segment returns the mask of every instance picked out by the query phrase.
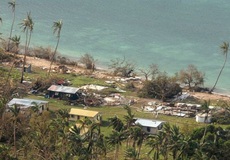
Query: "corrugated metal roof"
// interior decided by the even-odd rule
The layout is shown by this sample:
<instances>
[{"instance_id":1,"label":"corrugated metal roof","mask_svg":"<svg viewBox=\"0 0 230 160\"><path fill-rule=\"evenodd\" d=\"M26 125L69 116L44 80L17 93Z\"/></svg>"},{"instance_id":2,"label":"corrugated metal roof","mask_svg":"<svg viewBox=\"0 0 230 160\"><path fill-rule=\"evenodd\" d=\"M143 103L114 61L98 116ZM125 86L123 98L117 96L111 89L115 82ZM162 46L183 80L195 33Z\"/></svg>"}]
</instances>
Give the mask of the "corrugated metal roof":
<instances>
[{"instance_id":1,"label":"corrugated metal roof","mask_svg":"<svg viewBox=\"0 0 230 160\"><path fill-rule=\"evenodd\" d=\"M75 94L79 89L80 88L66 86L56 85L51 85L48 89L48 91L60 92L64 93Z\"/></svg>"},{"instance_id":2,"label":"corrugated metal roof","mask_svg":"<svg viewBox=\"0 0 230 160\"><path fill-rule=\"evenodd\" d=\"M26 108L30 107L36 105L32 103L36 103L38 105L42 104L46 104L49 102L47 101L38 100L32 99L24 99L14 98L9 102L6 104L10 107L13 107L13 105L16 105L14 104L22 106Z\"/></svg>"},{"instance_id":3,"label":"corrugated metal roof","mask_svg":"<svg viewBox=\"0 0 230 160\"><path fill-rule=\"evenodd\" d=\"M147 119L137 118L137 121L136 119L135 124L138 124L145 127L151 127L155 128L159 126L160 124L164 123L164 121L160 121L152 119Z\"/></svg>"},{"instance_id":4,"label":"corrugated metal roof","mask_svg":"<svg viewBox=\"0 0 230 160\"><path fill-rule=\"evenodd\" d=\"M94 117L100 112L87 110L82 109L78 109L72 108L71 109L69 113L71 115L75 115L87 117Z\"/></svg>"}]
</instances>

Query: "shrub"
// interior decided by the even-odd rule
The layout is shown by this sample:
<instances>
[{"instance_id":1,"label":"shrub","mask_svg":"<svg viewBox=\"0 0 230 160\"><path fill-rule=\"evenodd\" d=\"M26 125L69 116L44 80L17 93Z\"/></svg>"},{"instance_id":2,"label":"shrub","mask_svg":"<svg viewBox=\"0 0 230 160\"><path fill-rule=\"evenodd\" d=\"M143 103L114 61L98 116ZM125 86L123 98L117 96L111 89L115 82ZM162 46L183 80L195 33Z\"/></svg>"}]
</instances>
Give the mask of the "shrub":
<instances>
[{"instance_id":1,"label":"shrub","mask_svg":"<svg viewBox=\"0 0 230 160\"><path fill-rule=\"evenodd\" d=\"M36 47L31 50L33 56L34 55L36 57L44 59L50 60L51 56L52 56L53 52L51 48L52 47L47 47L45 48L41 46L40 47Z\"/></svg>"},{"instance_id":2,"label":"shrub","mask_svg":"<svg viewBox=\"0 0 230 160\"><path fill-rule=\"evenodd\" d=\"M129 82L125 85L125 89L132 91L134 91L136 88L133 82Z\"/></svg>"},{"instance_id":3,"label":"shrub","mask_svg":"<svg viewBox=\"0 0 230 160\"><path fill-rule=\"evenodd\" d=\"M83 54L85 55L81 56L80 61L79 59L80 63L83 63L81 64L85 65L86 69L90 69L95 70L95 61L93 57L89 54Z\"/></svg>"},{"instance_id":4,"label":"shrub","mask_svg":"<svg viewBox=\"0 0 230 160\"><path fill-rule=\"evenodd\" d=\"M13 55L5 53L2 48L1 50L0 48L0 62L8 62L13 60Z\"/></svg>"},{"instance_id":5,"label":"shrub","mask_svg":"<svg viewBox=\"0 0 230 160\"><path fill-rule=\"evenodd\" d=\"M139 97L150 98L155 98L160 99L163 101L165 101L167 99L172 98L179 93L183 92L182 91L181 87L175 81L175 77L170 77L165 74L167 73L160 73L156 78L151 81L145 81L144 85L142 89L140 89L139 94L138 92Z\"/></svg>"},{"instance_id":6,"label":"shrub","mask_svg":"<svg viewBox=\"0 0 230 160\"><path fill-rule=\"evenodd\" d=\"M180 71L177 75L178 75L178 79L182 84L187 85L189 90L191 90L199 88L199 86L203 85L204 84L204 80L205 74L197 70L199 69L195 68L197 67L193 65L188 65L188 67L187 68Z\"/></svg>"},{"instance_id":7,"label":"shrub","mask_svg":"<svg viewBox=\"0 0 230 160\"><path fill-rule=\"evenodd\" d=\"M125 57L123 60L119 59L111 60L111 64L109 66L110 69L113 69L113 74L116 75L126 77L130 77L131 73L133 73L135 69L134 64L125 60Z\"/></svg>"}]
</instances>

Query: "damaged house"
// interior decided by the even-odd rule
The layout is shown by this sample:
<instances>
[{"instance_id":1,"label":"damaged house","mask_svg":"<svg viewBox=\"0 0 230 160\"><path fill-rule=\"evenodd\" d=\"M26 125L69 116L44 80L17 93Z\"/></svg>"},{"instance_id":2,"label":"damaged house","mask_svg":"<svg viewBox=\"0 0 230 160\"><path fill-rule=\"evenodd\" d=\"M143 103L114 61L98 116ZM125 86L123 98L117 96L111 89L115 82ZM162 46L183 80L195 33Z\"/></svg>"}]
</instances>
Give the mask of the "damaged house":
<instances>
[{"instance_id":1,"label":"damaged house","mask_svg":"<svg viewBox=\"0 0 230 160\"><path fill-rule=\"evenodd\" d=\"M79 88L66 86L58 85L52 85L47 89L48 91L48 96L53 98L57 98L65 100L75 100L79 99L80 95L81 97L81 92Z\"/></svg>"}]
</instances>

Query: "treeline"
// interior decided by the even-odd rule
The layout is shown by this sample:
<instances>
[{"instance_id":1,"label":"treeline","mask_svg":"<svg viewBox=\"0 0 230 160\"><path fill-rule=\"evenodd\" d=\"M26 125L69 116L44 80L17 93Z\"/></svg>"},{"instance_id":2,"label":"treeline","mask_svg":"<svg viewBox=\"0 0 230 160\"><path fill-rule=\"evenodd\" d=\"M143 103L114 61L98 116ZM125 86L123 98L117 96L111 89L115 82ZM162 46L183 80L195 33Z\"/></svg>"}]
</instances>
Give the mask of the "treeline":
<instances>
[{"instance_id":1,"label":"treeline","mask_svg":"<svg viewBox=\"0 0 230 160\"><path fill-rule=\"evenodd\" d=\"M221 160L225 160L229 159L230 153L230 127L223 128L208 124L204 127L192 129L188 127L182 132L178 126L172 125L166 123L161 131L156 135L148 135L137 125L133 126L134 120L134 115L128 106L123 107L126 112L123 118L115 116L105 120L101 120L99 124L86 118L78 121L78 126L68 120L69 118L68 110L48 111L39 114L36 106L23 113L16 105L10 112L6 112L1 120L0 149L0 159L4 160L31 159L43 160L54 159L69 160L73 159L86 160L118 159L143 160L152 159L156 160L163 159L184 160L188 159L201 160L206 159ZM106 136L101 130L102 126L107 129Z\"/></svg>"}]
</instances>

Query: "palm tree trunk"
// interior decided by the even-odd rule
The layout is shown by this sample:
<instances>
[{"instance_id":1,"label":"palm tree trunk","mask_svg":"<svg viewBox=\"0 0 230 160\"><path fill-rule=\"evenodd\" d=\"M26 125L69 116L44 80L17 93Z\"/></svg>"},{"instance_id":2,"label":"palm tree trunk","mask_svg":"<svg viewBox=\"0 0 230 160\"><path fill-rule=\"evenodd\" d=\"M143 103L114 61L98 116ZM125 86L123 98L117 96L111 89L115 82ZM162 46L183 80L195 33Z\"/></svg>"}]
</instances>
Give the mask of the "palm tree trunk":
<instances>
[{"instance_id":1,"label":"palm tree trunk","mask_svg":"<svg viewBox=\"0 0 230 160\"><path fill-rule=\"evenodd\" d=\"M14 154L17 159L17 155L16 142L16 121L15 119L14 126L14 134L13 132L14 136Z\"/></svg>"},{"instance_id":2,"label":"palm tree trunk","mask_svg":"<svg viewBox=\"0 0 230 160\"><path fill-rule=\"evenodd\" d=\"M225 66L227 59L227 53L225 56L225 60L223 65L219 73L215 83L213 87L209 92L210 93L212 93L215 88L217 84L221 74Z\"/></svg>"},{"instance_id":3,"label":"palm tree trunk","mask_svg":"<svg viewBox=\"0 0 230 160\"><path fill-rule=\"evenodd\" d=\"M139 159L142 146L142 143L141 143L138 148L138 152L137 157Z\"/></svg>"},{"instance_id":4,"label":"palm tree trunk","mask_svg":"<svg viewBox=\"0 0 230 160\"><path fill-rule=\"evenodd\" d=\"M14 10L13 20L11 26L10 35L7 48L7 51L10 51L10 43L12 35L13 28L15 20L15 12Z\"/></svg>"},{"instance_id":5,"label":"palm tree trunk","mask_svg":"<svg viewBox=\"0 0 230 160\"><path fill-rule=\"evenodd\" d=\"M118 145L117 143L115 151L114 160L118 160L119 147L119 143Z\"/></svg>"},{"instance_id":6,"label":"palm tree trunk","mask_svg":"<svg viewBox=\"0 0 230 160\"><path fill-rule=\"evenodd\" d=\"M59 43L60 37L59 35L58 39L55 49L55 50L51 58L51 61L48 73L48 77L50 74L52 65L54 61L54 60L57 50Z\"/></svg>"},{"instance_id":7,"label":"palm tree trunk","mask_svg":"<svg viewBox=\"0 0 230 160\"><path fill-rule=\"evenodd\" d=\"M12 64L10 69L8 73L8 75L6 79L5 86L9 86L6 84L9 82L9 78L13 69L15 61L16 54L14 52L13 60L13 64Z\"/></svg>"},{"instance_id":8,"label":"palm tree trunk","mask_svg":"<svg viewBox=\"0 0 230 160\"><path fill-rule=\"evenodd\" d=\"M26 31L26 38L25 47L25 51L23 60L23 64L22 68L21 77L20 83L23 83L24 77L24 70L26 62L26 58L28 47L28 28Z\"/></svg>"},{"instance_id":9,"label":"palm tree trunk","mask_svg":"<svg viewBox=\"0 0 230 160\"><path fill-rule=\"evenodd\" d=\"M202 142L201 142L203 145L207 131L207 127L208 123L207 125L208 116L208 112L207 115L205 118L204 122L206 123L204 133L202 137Z\"/></svg>"}]
</instances>

